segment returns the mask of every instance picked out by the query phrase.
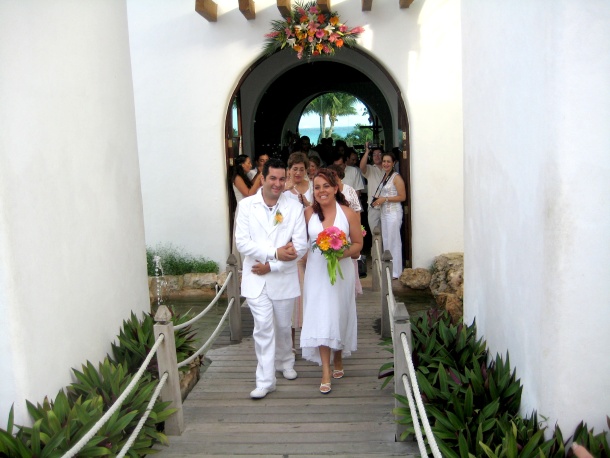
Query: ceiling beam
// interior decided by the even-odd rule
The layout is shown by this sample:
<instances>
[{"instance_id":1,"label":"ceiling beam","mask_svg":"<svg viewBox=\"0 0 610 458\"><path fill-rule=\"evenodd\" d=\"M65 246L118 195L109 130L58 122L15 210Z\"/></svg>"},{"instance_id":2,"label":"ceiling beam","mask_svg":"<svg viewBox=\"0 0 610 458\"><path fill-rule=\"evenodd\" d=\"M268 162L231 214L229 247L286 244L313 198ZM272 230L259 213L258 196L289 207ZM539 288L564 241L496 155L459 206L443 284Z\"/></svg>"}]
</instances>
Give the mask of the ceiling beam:
<instances>
[{"instance_id":1,"label":"ceiling beam","mask_svg":"<svg viewBox=\"0 0 610 458\"><path fill-rule=\"evenodd\" d=\"M195 11L198 13L210 22L217 22L217 4L212 0L196 0Z\"/></svg>"},{"instance_id":2,"label":"ceiling beam","mask_svg":"<svg viewBox=\"0 0 610 458\"><path fill-rule=\"evenodd\" d=\"M247 20L251 20L255 19L256 16L255 11L255 4L253 0L239 0L239 9L244 16Z\"/></svg>"},{"instance_id":3,"label":"ceiling beam","mask_svg":"<svg viewBox=\"0 0 610 458\"><path fill-rule=\"evenodd\" d=\"M372 10L372 6L373 0L362 0L362 11L370 11Z\"/></svg>"},{"instance_id":4,"label":"ceiling beam","mask_svg":"<svg viewBox=\"0 0 610 458\"><path fill-rule=\"evenodd\" d=\"M412 4L414 0L399 0L399 5L401 9L403 8L407 8Z\"/></svg>"},{"instance_id":5,"label":"ceiling beam","mask_svg":"<svg viewBox=\"0 0 610 458\"><path fill-rule=\"evenodd\" d=\"M317 5L319 9L320 9L322 13L330 13L331 7L330 2L332 1L330 0L317 0Z\"/></svg>"},{"instance_id":6,"label":"ceiling beam","mask_svg":"<svg viewBox=\"0 0 610 458\"><path fill-rule=\"evenodd\" d=\"M277 7L280 13L283 17L287 17L290 16L291 12L291 0L277 0Z\"/></svg>"}]
</instances>

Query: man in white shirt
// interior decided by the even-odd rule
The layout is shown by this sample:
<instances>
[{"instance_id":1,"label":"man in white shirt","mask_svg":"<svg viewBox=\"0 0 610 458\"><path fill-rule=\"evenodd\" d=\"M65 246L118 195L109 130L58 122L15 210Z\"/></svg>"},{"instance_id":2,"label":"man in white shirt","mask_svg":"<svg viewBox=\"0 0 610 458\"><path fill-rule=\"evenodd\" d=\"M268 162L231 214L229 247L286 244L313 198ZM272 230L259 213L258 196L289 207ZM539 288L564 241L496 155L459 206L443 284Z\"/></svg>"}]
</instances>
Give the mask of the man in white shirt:
<instances>
[{"instance_id":1,"label":"man in white shirt","mask_svg":"<svg viewBox=\"0 0 610 458\"><path fill-rule=\"evenodd\" d=\"M345 157L341 156L336 156L333 164L337 165L343 169L345 176L342 180L344 184L347 184L356 190L359 197L361 192L364 188L364 183L360 171L355 167L347 166Z\"/></svg>"},{"instance_id":2,"label":"man in white shirt","mask_svg":"<svg viewBox=\"0 0 610 458\"><path fill-rule=\"evenodd\" d=\"M241 288L241 295L246 297L254 319L253 335L258 363L256 373L256 387L249 395L254 399L263 398L276 387L276 371L281 371L285 379L292 380L297 378L292 350L291 323L294 299L300 295L300 287L296 262L307 252L307 235L302 205L284 194L286 171L284 163L278 159L271 159L264 164L262 171L262 188L254 195L243 199L239 204L236 221L235 238L237 248L244 258Z\"/></svg>"},{"instance_id":3,"label":"man in white shirt","mask_svg":"<svg viewBox=\"0 0 610 458\"><path fill-rule=\"evenodd\" d=\"M371 152L369 142L365 143L365 152L360 162L360 170L367 181L367 187L368 219L369 227L372 231L376 226L380 224L381 214L380 208L376 208L371 205L374 196L378 196L380 191L379 188L384 176L384 172L381 166L382 161L383 149L377 145L373 146L372 152L373 160L373 165L368 164L368 157Z\"/></svg>"}]
</instances>

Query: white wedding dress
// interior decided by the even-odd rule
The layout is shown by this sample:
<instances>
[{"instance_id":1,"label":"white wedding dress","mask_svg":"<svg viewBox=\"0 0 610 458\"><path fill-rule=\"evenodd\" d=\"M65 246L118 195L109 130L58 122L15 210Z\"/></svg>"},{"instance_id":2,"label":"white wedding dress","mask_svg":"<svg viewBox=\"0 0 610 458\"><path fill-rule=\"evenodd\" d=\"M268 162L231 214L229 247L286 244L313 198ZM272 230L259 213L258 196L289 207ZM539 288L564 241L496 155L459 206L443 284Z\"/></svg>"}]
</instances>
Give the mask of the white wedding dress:
<instances>
[{"instance_id":1,"label":"white wedding dress","mask_svg":"<svg viewBox=\"0 0 610 458\"><path fill-rule=\"evenodd\" d=\"M323 227L316 213L311 216L308 226L308 231L310 246L305 273L304 286L304 314L300 340L303 358L321 364L318 346L324 345L334 350L343 350L343 357L348 357L357 347L357 320L355 294L355 271L352 259L346 258L339 261L344 279L337 272L337 280L335 284L331 285L327 269L327 260L319 250L313 251L312 246ZM349 235L349 223L338 202L334 225Z\"/></svg>"}]
</instances>

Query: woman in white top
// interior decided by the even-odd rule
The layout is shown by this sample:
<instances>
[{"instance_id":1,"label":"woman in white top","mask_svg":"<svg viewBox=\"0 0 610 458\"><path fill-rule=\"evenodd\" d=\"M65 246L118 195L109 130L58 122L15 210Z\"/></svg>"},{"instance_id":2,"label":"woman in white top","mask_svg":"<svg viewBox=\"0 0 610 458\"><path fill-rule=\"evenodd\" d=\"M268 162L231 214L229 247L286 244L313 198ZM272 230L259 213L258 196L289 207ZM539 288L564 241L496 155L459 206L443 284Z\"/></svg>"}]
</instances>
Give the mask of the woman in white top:
<instances>
[{"instance_id":1,"label":"woman in white top","mask_svg":"<svg viewBox=\"0 0 610 458\"><path fill-rule=\"evenodd\" d=\"M393 268L392 279L396 279L402 274L402 249L400 229L403 221L403 208L402 204L406 199L406 190L404 181L400 175L394 171L394 166L397 160L392 152L384 152L382 158L382 168L384 172L384 176L380 184L381 190L378 198L373 201L371 205L375 208L381 208L381 222L382 238L384 250L389 250L392 256Z\"/></svg>"},{"instance_id":2,"label":"woman in white top","mask_svg":"<svg viewBox=\"0 0 610 458\"><path fill-rule=\"evenodd\" d=\"M235 162L232 181L236 200L238 204L244 197L253 196L261 186L262 184L260 177L260 173L257 173L252 180L248 176L248 174L253 168L251 160L249 156L243 154L236 157Z\"/></svg>"},{"instance_id":3,"label":"woman in white top","mask_svg":"<svg viewBox=\"0 0 610 458\"><path fill-rule=\"evenodd\" d=\"M299 152L295 152L290 155L288 161L288 172L290 179L286 183L285 195L298 201L302 204L304 209L308 207L312 204L313 200L312 190L308 180L308 174L309 160L306 154ZM295 337L296 329L302 328L303 318L303 285L307 255L306 253L297 263L301 291L301 295L295 299L292 322L293 351L295 351Z\"/></svg>"},{"instance_id":4,"label":"woman in white top","mask_svg":"<svg viewBox=\"0 0 610 458\"><path fill-rule=\"evenodd\" d=\"M248 177L248 173L252 170L253 166L250 157L246 155L239 155L235 160L232 181L233 189L237 205L245 197L254 195L260 188L262 184L260 173L257 173L252 180ZM242 265L241 256L236 247L234 234L233 232L232 243L232 253L236 256L239 270ZM234 219L235 221L237 218L237 207L236 207Z\"/></svg>"}]
</instances>

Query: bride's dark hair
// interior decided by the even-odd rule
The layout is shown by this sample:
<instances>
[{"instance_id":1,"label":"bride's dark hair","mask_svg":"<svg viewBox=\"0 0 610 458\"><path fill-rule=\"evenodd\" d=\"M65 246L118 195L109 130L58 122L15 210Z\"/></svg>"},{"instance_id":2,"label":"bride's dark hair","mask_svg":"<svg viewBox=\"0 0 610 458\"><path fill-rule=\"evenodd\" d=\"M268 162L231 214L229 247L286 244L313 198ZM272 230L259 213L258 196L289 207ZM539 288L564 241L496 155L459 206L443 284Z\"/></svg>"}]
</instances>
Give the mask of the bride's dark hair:
<instances>
[{"instance_id":1,"label":"bride's dark hair","mask_svg":"<svg viewBox=\"0 0 610 458\"><path fill-rule=\"evenodd\" d=\"M334 187L338 187L339 183L337 173L331 169L325 168L320 168L314 176L314 182L316 177L320 177L324 178L330 185ZM321 223L325 218L321 207L314 197L314 201L312 206L313 210L318 216ZM345 197L338 188L335 197L336 200L340 205L349 206L349 205Z\"/></svg>"}]
</instances>

